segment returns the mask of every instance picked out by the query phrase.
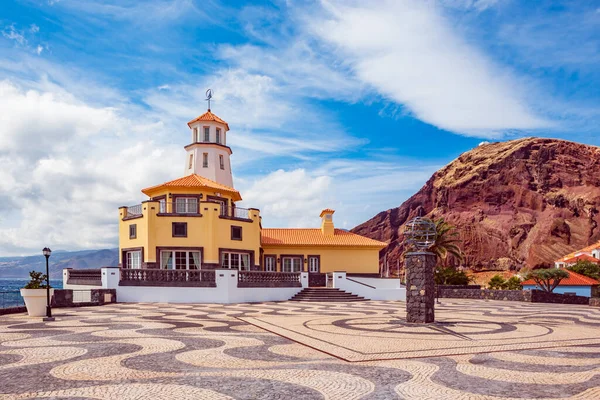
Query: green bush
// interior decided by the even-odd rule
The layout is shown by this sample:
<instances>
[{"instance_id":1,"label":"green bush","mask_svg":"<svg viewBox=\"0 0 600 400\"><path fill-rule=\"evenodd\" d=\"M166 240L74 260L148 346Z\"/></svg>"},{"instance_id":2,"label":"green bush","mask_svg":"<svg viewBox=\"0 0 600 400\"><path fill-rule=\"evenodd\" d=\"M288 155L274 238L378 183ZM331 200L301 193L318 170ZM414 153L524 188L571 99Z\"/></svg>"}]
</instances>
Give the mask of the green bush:
<instances>
[{"instance_id":1,"label":"green bush","mask_svg":"<svg viewBox=\"0 0 600 400\"><path fill-rule=\"evenodd\" d=\"M435 283L439 285L467 285L472 280L465 272L456 270L452 267L437 267L435 271Z\"/></svg>"},{"instance_id":2,"label":"green bush","mask_svg":"<svg viewBox=\"0 0 600 400\"><path fill-rule=\"evenodd\" d=\"M494 275L488 283L488 288L496 290L522 290L521 281L518 276L513 276L506 281L501 275Z\"/></svg>"},{"instance_id":3,"label":"green bush","mask_svg":"<svg viewBox=\"0 0 600 400\"><path fill-rule=\"evenodd\" d=\"M40 272L32 271L29 273L30 277L30 281L23 287L26 289L46 289L47 287L47 275Z\"/></svg>"},{"instance_id":4,"label":"green bush","mask_svg":"<svg viewBox=\"0 0 600 400\"><path fill-rule=\"evenodd\" d=\"M600 280L600 265L593 262L581 260L566 269L576 273L595 279Z\"/></svg>"},{"instance_id":5,"label":"green bush","mask_svg":"<svg viewBox=\"0 0 600 400\"><path fill-rule=\"evenodd\" d=\"M522 290L521 280L518 276L513 276L507 280L505 285L505 289L508 290Z\"/></svg>"},{"instance_id":6,"label":"green bush","mask_svg":"<svg viewBox=\"0 0 600 400\"><path fill-rule=\"evenodd\" d=\"M500 275L495 275L489 280L488 284L488 288L494 290L499 290L504 289L506 284L506 280Z\"/></svg>"}]
</instances>

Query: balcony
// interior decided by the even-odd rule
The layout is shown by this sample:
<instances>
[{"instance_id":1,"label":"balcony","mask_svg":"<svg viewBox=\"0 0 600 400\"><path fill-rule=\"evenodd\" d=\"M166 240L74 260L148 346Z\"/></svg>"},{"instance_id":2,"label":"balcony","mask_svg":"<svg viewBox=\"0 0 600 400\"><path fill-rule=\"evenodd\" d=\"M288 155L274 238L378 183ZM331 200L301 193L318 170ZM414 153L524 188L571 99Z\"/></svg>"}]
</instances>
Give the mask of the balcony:
<instances>
[{"instance_id":1,"label":"balcony","mask_svg":"<svg viewBox=\"0 0 600 400\"><path fill-rule=\"evenodd\" d=\"M201 207L203 203L193 202L182 203L168 202L160 202L158 216L201 216ZM251 220L250 209L220 205L219 215L221 218L225 218L241 220ZM125 209L123 220L139 218L143 217L143 204L138 204L136 205L124 207Z\"/></svg>"}]
</instances>

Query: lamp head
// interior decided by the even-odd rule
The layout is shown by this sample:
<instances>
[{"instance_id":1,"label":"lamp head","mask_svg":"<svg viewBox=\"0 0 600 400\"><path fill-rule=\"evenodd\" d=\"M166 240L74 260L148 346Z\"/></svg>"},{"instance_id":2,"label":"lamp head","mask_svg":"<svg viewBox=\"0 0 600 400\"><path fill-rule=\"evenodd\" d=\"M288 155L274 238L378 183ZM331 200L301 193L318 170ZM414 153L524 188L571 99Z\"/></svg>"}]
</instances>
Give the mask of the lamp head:
<instances>
[{"instance_id":1,"label":"lamp head","mask_svg":"<svg viewBox=\"0 0 600 400\"><path fill-rule=\"evenodd\" d=\"M51 253L51 249L47 247L46 247L41 251L43 251L43 255L48 258L49 256L50 258Z\"/></svg>"}]
</instances>

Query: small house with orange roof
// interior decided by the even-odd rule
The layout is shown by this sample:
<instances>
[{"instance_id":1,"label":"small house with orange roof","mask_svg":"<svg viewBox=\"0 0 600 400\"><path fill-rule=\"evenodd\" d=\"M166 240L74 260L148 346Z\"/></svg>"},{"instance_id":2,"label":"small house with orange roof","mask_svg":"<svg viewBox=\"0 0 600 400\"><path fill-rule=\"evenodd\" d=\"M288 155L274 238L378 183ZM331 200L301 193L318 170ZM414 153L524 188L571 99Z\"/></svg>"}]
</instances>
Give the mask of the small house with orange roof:
<instances>
[{"instance_id":1,"label":"small house with orange roof","mask_svg":"<svg viewBox=\"0 0 600 400\"><path fill-rule=\"evenodd\" d=\"M241 208L238 204L242 199L240 192L234 188L230 160L233 151L228 145L229 125L209 110L188 123L191 141L185 148L184 176L141 190L149 198L139 205L119 208L119 265L122 270L137 270L150 272L125 274L131 279L148 281L157 277L164 281L183 280L192 285L190 277L202 277L196 272L220 269L282 273L307 273L313 285L325 285L324 275L334 271L345 271L350 274L367 274L375 276L379 274L379 252L387 244L334 227L334 209L325 209L320 212L321 224L313 229L287 228L262 228L260 209L254 208ZM157 271L189 271L177 274L151 273Z\"/></svg>"},{"instance_id":2,"label":"small house with orange roof","mask_svg":"<svg viewBox=\"0 0 600 400\"><path fill-rule=\"evenodd\" d=\"M564 268L572 265L579 261L588 261L598 263L600 263L600 240L598 242L568 254L555 261L555 266L558 268Z\"/></svg>"},{"instance_id":3,"label":"small house with orange roof","mask_svg":"<svg viewBox=\"0 0 600 400\"><path fill-rule=\"evenodd\" d=\"M569 273L569 277L562 280L554 290L554 293L563 294L575 295L589 297L597 297L599 293L599 287L600 283L598 280L570 271L566 271ZM521 283L524 290L532 290L534 289L541 290L532 278Z\"/></svg>"}]
</instances>

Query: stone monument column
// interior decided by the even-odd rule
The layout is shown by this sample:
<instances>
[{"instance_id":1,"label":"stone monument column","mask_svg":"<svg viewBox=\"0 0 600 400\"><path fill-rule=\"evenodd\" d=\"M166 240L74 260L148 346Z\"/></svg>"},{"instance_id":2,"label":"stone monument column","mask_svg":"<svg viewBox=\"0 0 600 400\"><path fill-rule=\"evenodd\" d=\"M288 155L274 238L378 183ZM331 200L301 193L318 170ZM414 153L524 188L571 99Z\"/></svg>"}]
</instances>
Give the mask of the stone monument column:
<instances>
[{"instance_id":1,"label":"stone monument column","mask_svg":"<svg viewBox=\"0 0 600 400\"><path fill-rule=\"evenodd\" d=\"M436 265L436 256L432 253L424 251L420 252L410 252L405 255L406 287L406 316L407 322L414 323L429 323L434 322L435 318L434 314L435 294L434 270Z\"/></svg>"}]
</instances>

